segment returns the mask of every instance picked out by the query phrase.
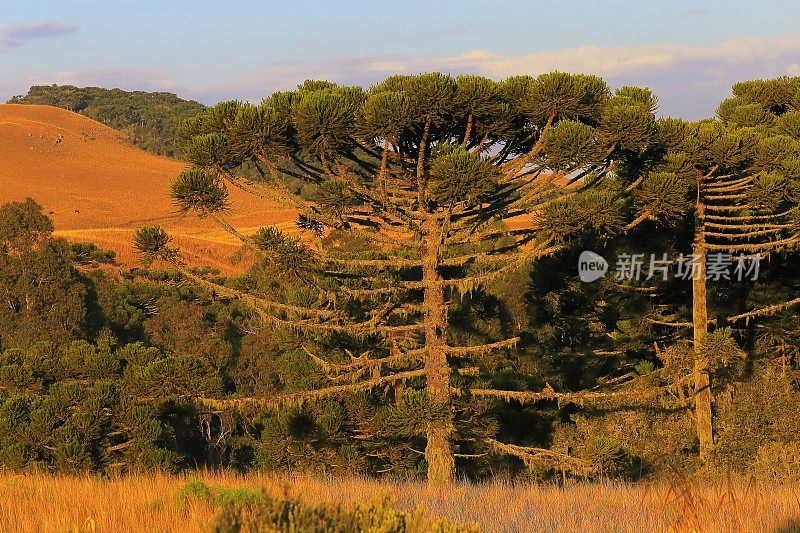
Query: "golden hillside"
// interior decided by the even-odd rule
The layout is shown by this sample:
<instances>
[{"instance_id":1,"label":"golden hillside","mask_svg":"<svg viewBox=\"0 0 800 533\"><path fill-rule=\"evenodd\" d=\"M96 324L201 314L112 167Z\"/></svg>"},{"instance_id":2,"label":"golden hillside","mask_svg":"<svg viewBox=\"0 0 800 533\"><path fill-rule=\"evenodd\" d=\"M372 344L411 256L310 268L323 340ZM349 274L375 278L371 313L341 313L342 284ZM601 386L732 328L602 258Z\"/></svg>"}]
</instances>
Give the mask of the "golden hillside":
<instances>
[{"instance_id":1,"label":"golden hillside","mask_svg":"<svg viewBox=\"0 0 800 533\"><path fill-rule=\"evenodd\" d=\"M228 256L238 247L236 240L209 221L201 221L193 217L178 217L168 195L169 184L184 166L180 162L152 155L129 144L119 132L83 116L56 107L6 104L0 106L0 203L32 197L38 201L53 220L58 234L73 240L94 242L103 248L116 250L120 263L130 265L135 261L130 244L133 230L141 225L158 223L167 228L190 261L229 270ZM293 210L269 205L232 188L230 220L245 232L272 223L289 229L296 215Z\"/></svg>"}]
</instances>

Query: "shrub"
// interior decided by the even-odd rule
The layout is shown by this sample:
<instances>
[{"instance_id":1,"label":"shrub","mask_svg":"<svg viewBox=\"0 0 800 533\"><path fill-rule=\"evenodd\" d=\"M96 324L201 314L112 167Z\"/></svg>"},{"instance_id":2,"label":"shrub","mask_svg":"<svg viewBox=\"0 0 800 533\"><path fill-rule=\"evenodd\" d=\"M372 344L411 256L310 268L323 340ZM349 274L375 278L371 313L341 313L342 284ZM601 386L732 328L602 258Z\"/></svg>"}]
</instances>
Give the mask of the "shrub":
<instances>
[{"instance_id":1,"label":"shrub","mask_svg":"<svg viewBox=\"0 0 800 533\"><path fill-rule=\"evenodd\" d=\"M93 243L70 243L70 249L72 256L74 262L83 265L112 264L116 257L116 252L112 250L103 250Z\"/></svg>"},{"instance_id":2,"label":"shrub","mask_svg":"<svg viewBox=\"0 0 800 533\"><path fill-rule=\"evenodd\" d=\"M787 481L796 482L800 481L800 446L797 442L785 443L774 442L765 444L759 447L752 465L751 471L757 479L769 482L780 481Z\"/></svg>"},{"instance_id":3,"label":"shrub","mask_svg":"<svg viewBox=\"0 0 800 533\"><path fill-rule=\"evenodd\" d=\"M340 504L306 505L295 499L278 499L264 493L261 498L254 502L248 502L244 505L226 504L216 516L211 530L218 533L252 532L257 531L292 532L299 531L311 533L378 531L388 533L399 533L432 532L445 533L478 532L476 525L464 526L453 524L446 520L430 519L421 507L412 513L395 509L395 504L391 497L384 497L367 504L360 504L354 507L346 507Z\"/></svg>"},{"instance_id":4,"label":"shrub","mask_svg":"<svg viewBox=\"0 0 800 533\"><path fill-rule=\"evenodd\" d=\"M258 501L261 497L260 493L244 488L228 488L209 485L200 480L194 480L186 483L178 492L176 496L180 503L185 504L196 499L210 504L216 507L229 507L227 506L239 507L246 504Z\"/></svg>"},{"instance_id":5,"label":"shrub","mask_svg":"<svg viewBox=\"0 0 800 533\"><path fill-rule=\"evenodd\" d=\"M767 467L767 453L784 447L783 452L789 452L797 442L797 436L800 431L800 421L797 416L797 405L800 400L800 394L795 381L798 377L796 372L783 373L780 369L767 367L749 381L737 384L730 394L720 396L718 408L718 420L719 436L714 460L721 472L730 468L737 472L746 473L752 465L760 464L762 469Z\"/></svg>"}]
</instances>

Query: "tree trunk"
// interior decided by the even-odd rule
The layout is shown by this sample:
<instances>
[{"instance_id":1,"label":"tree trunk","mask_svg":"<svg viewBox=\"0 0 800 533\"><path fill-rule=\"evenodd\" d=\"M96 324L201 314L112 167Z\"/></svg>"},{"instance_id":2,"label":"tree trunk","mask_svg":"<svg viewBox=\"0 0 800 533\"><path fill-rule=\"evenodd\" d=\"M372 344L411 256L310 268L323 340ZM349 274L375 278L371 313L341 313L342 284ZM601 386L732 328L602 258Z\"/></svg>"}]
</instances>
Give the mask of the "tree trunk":
<instances>
[{"instance_id":1,"label":"tree trunk","mask_svg":"<svg viewBox=\"0 0 800 533\"><path fill-rule=\"evenodd\" d=\"M705 348L708 332L707 295L705 227L704 229L705 208L700 187L701 182L698 182L698 198L696 208L695 237L693 245L693 260L698 267L692 267L693 303L694 363L695 409L696 426L700 447L700 457L703 462L708 459L713 446L712 405L712 397L708 367L708 360Z\"/></svg>"},{"instance_id":2,"label":"tree trunk","mask_svg":"<svg viewBox=\"0 0 800 533\"><path fill-rule=\"evenodd\" d=\"M450 408L450 370L446 356L447 308L438 270L441 230L435 217L429 216L425 223L426 241L423 268L425 320L425 363L428 397L433 407L445 412L446 416L430 422L427 429L427 444L425 454L428 467L428 485L447 485L453 481L455 467L451 439L453 426Z\"/></svg>"},{"instance_id":3,"label":"tree trunk","mask_svg":"<svg viewBox=\"0 0 800 533\"><path fill-rule=\"evenodd\" d=\"M378 184L382 201L388 202L387 183L387 178L386 176L388 164L388 159L390 146L388 138L384 140L379 175Z\"/></svg>"},{"instance_id":4,"label":"tree trunk","mask_svg":"<svg viewBox=\"0 0 800 533\"><path fill-rule=\"evenodd\" d=\"M473 126L473 122L474 118L472 113L469 113L466 127L464 136L462 142L461 146L465 148L467 147L471 136Z\"/></svg>"},{"instance_id":5,"label":"tree trunk","mask_svg":"<svg viewBox=\"0 0 800 533\"><path fill-rule=\"evenodd\" d=\"M421 136L419 146L416 172L419 209L421 212L426 210L425 205L427 201L427 174L426 163L431 123L431 118L427 117Z\"/></svg>"}]
</instances>

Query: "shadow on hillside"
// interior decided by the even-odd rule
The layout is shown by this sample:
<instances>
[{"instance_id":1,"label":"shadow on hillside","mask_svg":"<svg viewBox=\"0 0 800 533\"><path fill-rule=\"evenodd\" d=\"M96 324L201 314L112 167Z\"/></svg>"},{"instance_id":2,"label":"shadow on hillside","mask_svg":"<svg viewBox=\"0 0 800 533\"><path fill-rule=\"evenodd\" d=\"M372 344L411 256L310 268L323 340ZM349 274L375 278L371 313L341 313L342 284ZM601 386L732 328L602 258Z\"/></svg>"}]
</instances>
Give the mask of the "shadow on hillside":
<instances>
[{"instance_id":1,"label":"shadow on hillside","mask_svg":"<svg viewBox=\"0 0 800 533\"><path fill-rule=\"evenodd\" d=\"M800 519L793 519L781 526L776 529L775 533L800 533Z\"/></svg>"}]
</instances>

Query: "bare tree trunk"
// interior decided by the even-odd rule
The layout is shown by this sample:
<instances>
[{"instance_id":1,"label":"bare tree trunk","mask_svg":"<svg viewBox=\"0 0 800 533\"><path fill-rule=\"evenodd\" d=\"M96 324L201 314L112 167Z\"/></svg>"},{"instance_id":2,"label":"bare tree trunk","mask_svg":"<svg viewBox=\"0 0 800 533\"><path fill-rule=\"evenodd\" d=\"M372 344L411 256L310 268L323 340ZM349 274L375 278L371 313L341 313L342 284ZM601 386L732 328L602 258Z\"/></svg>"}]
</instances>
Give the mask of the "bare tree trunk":
<instances>
[{"instance_id":1,"label":"bare tree trunk","mask_svg":"<svg viewBox=\"0 0 800 533\"><path fill-rule=\"evenodd\" d=\"M425 454L428 466L428 484L433 485L447 485L453 481L455 467L451 439L453 426L450 408L450 370L446 356L447 308L444 296L444 287L439 283L440 279L438 268L439 263L440 229L435 217L429 216L425 223L426 237L423 268L425 319L425 346L426 350L425 363L428 396L432 406L446 412L446 416L430 422L427 431L427 444Z\"/></svg>"},{"instance_id":2,"label":"bare tree trunk","mask_svg":"<svg viewBox=\"0 0 800 533\"><path fill-rule=\"evenodd\" d=\"M426 121L424 126L419 145L417 165L417 186L419 209L424 212L427 199L427 181L426 160L431 124L430 116Z\"/></svg>"},{"instance_id":3,"label":"bare tree trunk","mask_svg":"<svg viewBox=\"0 0 800 533\"><path fill-rule=\"evenodd\" d=\"M461 146L465 148L467 147L471 136L473 125L474 118L472 113L469 113L465 133L462 142Z\"/></svg>"},{"instance_id":4,"label":"bare tree trunk","mask_svg":"<svg viewBox=\"0 0 800 533\"><path fill-rule=\"evenodd\" d=\"M698 181L698 197L696 207L695 238L693 245L693 262L698 266L692 268L693 298L694 367L695 399L695 411L696 425L700 448L700 457L704 462L708 459L713 446L712 405L712 397L708 367L708 358L705 349L708 331L706 261L707 255L704 221L705 217L705 205L702 199L701 181Z\"/></svg>"},{"instance_id":5,"label":"bare tree trunk","mask_svg":"<svg viewBox=\"0 0 800 533\"><path fill-rule=\"evenodd\" d=\"M388 201L387 184L387 180L386 176L388 164L389 148L390 144L388 138L384 139L381 162L378 180L378 185L380 189L381 198L384 202Z\"/></svg>"}]
</instances>

